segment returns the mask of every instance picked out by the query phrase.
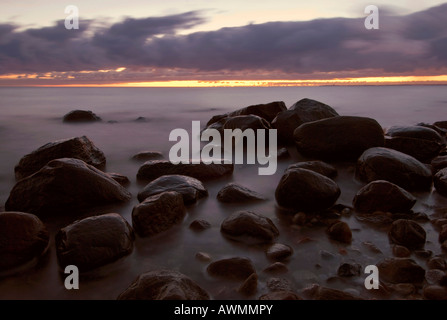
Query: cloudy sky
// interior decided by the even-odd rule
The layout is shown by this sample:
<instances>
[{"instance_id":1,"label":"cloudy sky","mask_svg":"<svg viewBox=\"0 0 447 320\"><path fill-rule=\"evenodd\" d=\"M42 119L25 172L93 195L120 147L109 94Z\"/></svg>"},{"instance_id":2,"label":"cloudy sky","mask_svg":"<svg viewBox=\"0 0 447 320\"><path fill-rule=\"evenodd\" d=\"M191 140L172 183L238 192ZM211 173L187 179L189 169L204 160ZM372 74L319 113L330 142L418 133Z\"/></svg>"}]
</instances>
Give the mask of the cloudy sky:
<instances>
[{"instance_id":1,"label":"cloudy sky","mask_svg":"<svg viewBox=\"0 0 447 320\"><path fill-rule=\"evenodd\" d=\"M267 85L385 83L447 83L447 4L442 1L427 1L403 0L370 2L346 0L333 1L263 0L166 0L162 1L140 0L87 0L73 0L69 2L58 0L2 0L0 14L0 85L77 85L140 86L240 85L253 84ZM365 29L365 7L372 4L379 8L379 30ZM79 10L79 29L66 30L64 22L69 14L65 13L66 5L75 5Z\"/></svg>"}]
</instances>

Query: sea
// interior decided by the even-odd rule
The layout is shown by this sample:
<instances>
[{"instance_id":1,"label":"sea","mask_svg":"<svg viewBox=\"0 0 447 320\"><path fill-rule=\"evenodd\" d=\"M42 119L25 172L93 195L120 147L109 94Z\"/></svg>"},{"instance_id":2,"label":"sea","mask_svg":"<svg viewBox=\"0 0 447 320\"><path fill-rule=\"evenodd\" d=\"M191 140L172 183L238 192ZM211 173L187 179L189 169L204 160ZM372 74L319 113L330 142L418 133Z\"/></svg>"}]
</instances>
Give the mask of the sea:
<instances>
[{"instance_id":1,"label":"sea","mask_svg":"<svg viewBox=\"0 0 447 320\"><path fill-rule=\"evenodd\" d=\"M389 243L386 230L359 221L354 214L341 218L349 224L353 232L353 242L349 245L343 245L329 240L322 227L311 228L294 226L290 216L283 215L276 205L274 195L275 189L284 171L290 164L298 161L294 148L290 147L291 158L278 161L277 174L265 176L258 175L258 165L237 164L232 175L203 183L209 191L209 196L188 207L184 221L167 231L149 238L136 238L133 252L128 256L81 279L79 290L67 290L64 285L65 276L57 263L54 236L57 231L78 218L60 213L60 218L47 223L51 236L49 253L38 264L16 274L0 277L0 299L87 300L114 300L143 272L159 269L176 270L188 276L209 292L213 299L254 299L278 287L299 292L313 284L339 289L368 298L375 298L375 293L364 288L365 274L345 279L336 276L338 267L345 262L358 263L364 268L392 255L392 247ZM138 202L136 195L144 186L135 178L141 163L130 158L141 151L159 151L168 159L169 150L175 142L169 141L169 133L178 127L191 131L192 121L200 121L203 128L212 116L256 104L283 101L289 107L302 98L314 99L330 105L341 115L365 116L376 119L384 129L396 125L411 125L447 120L447 86L356 86L213 88L33 88L5 87L0 89L0 207L3 207L15 182L14 167L22 157L48 142L86 135L105 153L107 160L106 171L124 174L132 181L128 188L133 197L127 204L106 209L120 214L131 224L131 210ZM265 246L246 245L225 238L220 231L220 224L229 214L242 210L249 210L269 217L281 231L277 241L291 246L295 252L286 263L289 272L277 275L262 271L272 263L265 255ZM246 257L252 260L259 277L256 295L248 297L236 292L241 283L211 277L206 270L208 263L194 258L197 252L207 253L213 261L233 257ZM268 200L249 204L224 204L217 201L216 194L228 182L236 182L264 195ZM335 180L341 188L341 195L337 202L350 206L357 190L365 184L354 178L355 164L335 164L340 173ZM447 199L433 191L415 194L418 200L413 210L432 216L447 206ZM102 122L75 124L64 123L62 119L65 114L74 109L91 110L101 118ZM434 256L442 253L437 239L438 233L429 222L422 222L427 234L426 250ZM202 232L193 232L188 226L195 219L206 219L212 227ZM413 253L411 257L425 267L425 259Z\"/></svg>"}]
</instances>

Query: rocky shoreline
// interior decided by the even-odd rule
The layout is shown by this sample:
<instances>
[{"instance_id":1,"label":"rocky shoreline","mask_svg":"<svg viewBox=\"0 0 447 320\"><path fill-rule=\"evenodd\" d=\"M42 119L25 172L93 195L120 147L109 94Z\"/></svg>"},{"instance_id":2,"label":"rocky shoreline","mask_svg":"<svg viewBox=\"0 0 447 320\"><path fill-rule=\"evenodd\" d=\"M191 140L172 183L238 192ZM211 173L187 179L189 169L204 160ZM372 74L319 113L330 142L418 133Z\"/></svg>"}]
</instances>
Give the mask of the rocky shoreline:
<instances>
[{"instance_id":1,"label":"rocky shoreline","mask_svg":"<svg viewBox=\"0 0 447 320\"><path fill-rule=\"evenodd\" d=\"M374 119L339 114L329 105L310 99L302 99L287 109L284 102L279 101L242 108L210 119L206 127L220 130L238 128L260 130L277 129L282 156L291 163L278 183L274 194L266 195L236 183L225 183L214 200L225 205L238 204L238 210L221 221L220 230L222 237L253 250L263 250L271 265L262 268L246 257L237 256L214 259L209 252L197 252L196 258L206 265L206 276L227 280L238 294L249 299L388 299L447 299L447 209L434 216L413 210L419 193L435 193L447 198L447 175L446 122L384 128ZM23 157L14 168L16 182L0 216L0 276L9 277L19 270L23 271L30 262L44 259L50 245L54 245L60 272L68 265L77 265L82 275L126 258L134 249L136 242L167 231L182 223L191 205L200 206L200 199L210 197L205 183L234 175L234 164L172 164L157 151L146 151L135 155L128 161L145 161L134 175L144 185L138 194L131 194L126 188L131 179L117 173L106 172L106 156L87 136L49 142ZM245 204L265 201L267 197L274 198L279 209L290 222L289 228L322 228L325 232L319 235L348 248L356 236L355 229L343 218L354 217L365 227L381 228L381 236L387 237L393 254L376 261L380 276L380 288L364 296L362 281L357 281L356 290L333 289L329 278L327 286L309 282L300 290L293 289L282 276L294 273L288 266L290 259L297 255L296 244L277 242L282 228L264 214L239 208ZM158 269L141 274L117 299L216 299L188 275L172 270ZM335 179L339 166L347 164L355 168L350 177L362 183L349 206L338 203L341 190ZM364 265L351 261L341 264L336 272L338 279L362 279ZM76 110L63 117L63 123L103 121L91 111ZM127 221L112 208L128 201L134 197L140 202L132 210L132 221ZM438 254L426 249L427 231L422 226L428 222L438 234ZM46 225L61 216L70 217L72 223L61 226L54 239L50 239ZM207 221L196 219L190 226L191 232L202 232L212 225ZM295 163L287 151L292 149L306 159ZM372 238L365 246L377 251ZM97 215L105 207L113 209ZM260 273L269 275L265 281ZM332 253L322 253L329 258Z\"/></svg>"}]
</instances>

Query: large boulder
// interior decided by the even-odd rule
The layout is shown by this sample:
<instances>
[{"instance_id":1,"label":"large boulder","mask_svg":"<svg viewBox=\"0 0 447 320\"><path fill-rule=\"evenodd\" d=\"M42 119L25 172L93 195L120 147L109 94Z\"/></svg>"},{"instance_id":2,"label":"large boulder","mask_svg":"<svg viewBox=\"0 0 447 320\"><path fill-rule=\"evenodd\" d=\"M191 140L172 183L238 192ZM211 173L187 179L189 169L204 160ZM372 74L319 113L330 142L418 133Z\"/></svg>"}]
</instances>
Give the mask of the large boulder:
<instances>
[{"instance_id":1,"label":"large boulder","mask_svg":"<svg viewBox=\"0 0 447 320\"><path fill-rule=\"evenodd\" d=\"M92 122L101 121L101 118L99 117L91 111L89 110L74 110L64 115L63 120L63 122L69 122L73 123L82 122Z\"/></svg>"},{"instance_id":2,"label":"large boulder","mask_svg":"<svg viewBox=\"0 0 447 320\"><path fill-rule=\"evenodd\" d=\"M152 160L144 163L140 168L137 174L137 178L141 180L151 181L165 175L180 175L189 176L201 180L206 180L218 178L233 173L234 165L232 164L218 164L214 163L206 164L202 162L196 164L194 163L185 164L181 163L177 164L173 164L168 160Z\"/></svg>"},{"instance_id":3,"label":"large boulder","mask_svg":"<svg viewBox=\"0 0 447 320\"><path fill-rule=\"evenodd\" d=\"M50 161L49 163L34 174L18 181L11 191L8 199L5 205L6 210L11 211L19 211L32 213L41 216L53 214L77 213L80 211L93 207L118 202L130 201L131 195L127 190L105 173L87 164L81 160L69 158L63 158Z\"/></svg>"},{"instance_id":4,"label":"large boulder","mask_svg":"<svg viewBox=\"0 0 447 320\"><path fill-rule=\"evenodd\" d=\"M399 213L404 213L409 211L413 207L416 202L416 198L408 192L400 187L390 182L383 180L377 180L369 183L358 191L353 200L354 207L357 211L367 213L372 213L376 211Z\"/></svg>"},{"instance_id":5,"label":"large boulder","mask_svg":"<svg viewBox=\"0 0 447 320\"><path fill-rule=\"evenodd\" d=\"M234 203L247 202L252 201L265 200L265 197L258 193L238 184L234 183L228 183L219 191L217 195L217 199L221 202L228 203Z\"/></svg>"},{"instance_id":6,"label":"large boulder","mask_svg":"<svg viewBox=\"0 0 447 320\"><path fill-rule=\"evenodd\" d=\"M167 230L176 224L180 223L183 219L186 213L182 195L180 193L173 191L169 191L151 196L147 198L141 203L134 207L132 213L132 225L135 231L139 236L144 237L154 235Z\"/></svg>"},{"instance_id":7,"label":"large boulder","mask_svg":"<svg viewBox=\"0 0 447 320\"><path fill-rule=\"evenodd\" d=\"M420 283L424 281L425 277L425 270L420 266L413 260L409 258L388 258L383 260L377 264L379 271L380 278L388 282L393 283Z\"/></svg>"},{"instance_id":8,"label":"large boulder","mask_svg":"<svg viewBox=\"0 0 447 320\"><path fill-rule=\"evenodd\" d=\"M324 160L332 160L355 161L366 149L374 147L380 147L384 145L384 136L382 128L376 120L370 118L349 116L339 116L321 120L305 123L298 127L294 132L294 138L296 146L299 152L306 156Z\"/></svg>"},{"instance_id":9,"label":"large boulder","mask_svg":"<svg viewBox=\"0 0 447 320\"><path fill-rule=\"evenodd\" d=\"M414 157L420 161L429 161L438 155L442 148L441 144L435 141L408 137L402 137L398 136L392 138L386 137L385 142L385 147L399 151Z\"/></svg>"},{"instance_id":10,"label":"large boulder","mask_svg":"<svg viewBox=\"0 0 447 320\"><path fill-rule=\"evenodd\" d=\"M422 248L425 244L426 240L426 233L423 227L416 222L411 220L403 219L398 219L392 223L391 227L388 234L390 241L395 244L403 246L409 249L418 249Z\"/></svg>"},{"instance_id":11,"label":"large boulder","mask_svg":"<svg viewBox=\"0 0 447 320\"><path fill-rule=\"evenodd\" d=\"M0 212L0 272L20 266L42 256L47 251L49 242L49 234L45 226L37 216L31 214L19 212Z\"/></svg>"},{"instance_id":12,"label":"large boulder","mask_svg":"<svg viewBox=\"0 0 447 320\"><path fill-rule=\"evenodd\" d=\"M101 170L105 169L106 162L106 158L103 152L97 148L91 140L85 136L68 139L60 140L48 143L21 158L19 162L15 167L15 176L18 181L36 172L46 165L51 160L62 158L74 158L79 159Z\"/></svg>"},{"instance_id":13,"label":"large boulder","mask_svg":"<svg viewBox=\"0 0 447 320\"><path fill-rule=\"evenodd\" d=\"M175 191L181 194L183 198L184 204L190 204L194 203L199 199L208 196L208 192L202 183L202 182L194 178L188 176L178 175L165 175L151 182L145 186L143 190L138 193L138 200L141 202L150 196L162 193L166 191Z\"/></svg>"},{"instance_id":14,"label":"large boulder","mask_svg":"<svg viewBox=\"0 0 447 320\"><path fill-rule=\"evenodd\" d=\"M313 171L314 171L327 177L332 179L336 177L338 173L337 169L333 166L329 164L319 160L315 160L313 161L305 161L292 164L287 168L287 170L294 169L307 169Z\"/></svg>"},{"instance_id":15,"label":"large boulder","mask_svg":"<svg viewBox=\"0 0 447 320\"><path fill-rule=\"evenodd\" d=\"M207 271L211 276L225 278L232 280L244 280L248 278L252 274L256 273L256 271L251 260L246 258L236 257L234 258L229 258L215 261L208 265Z\"/></svg>"},{"instance_id":16,"label":"large boulder","mask_svg":"<svg viewBox=\"0 0 447 320\"><path fill-rule=\"evenodd\" d=\"M223 221L221 225L221 232L226 236L234 240L240 241L252 244L255 243L270 243L280 234L277 228L271 220L265 216L248 211L240 211L232 214Z\"/></svg>"},{"instance_id":17,"label":"large boulder","mask_svg":"<svg viewBox=\"0 0 447 320\"><path fill-rule=\"evenodd\" d=\"M210 298L209 294L194 281L180 272L168 270L155 270L141 274L124 292L123 292L118 296L117 300L209 300Z\"/></svg>"},{"instance_id":18,"label":"large boulder","mask_svg":"<svg viewBox=\"0 0 447 320\"><path fill-rule=\"evenodd\" d=\"M278 185L275 192L275 197L278 204L283 207L293 209L298 211L313 212L324 210L332 206L340 195L340 189L336 183L329 178L311 170L303 169L290 169L285 172Z\"/></svg>"},{"instance_id":19,"label":"large boulder","mask_svg":"<svg viewBox=\"0 0 447 320\"><path fill-rule=\"evenodd\" d=\"M437 192L442 195L446 197L447 197L447 168L446 168L439 170L434 176L434 186Z\"/></svg>"},{"instance_id":20,"label":"large boulder","mask_svg":"<svg viewBox=\"0 0 447 320\"><path fill-rule=\"evenodd\" d=\"M289 143L293 143L293 136L294 130L304 123L338 116L338 113L331 107L325 104L315 100L304 98L297 102L287 110L279 113L272 122L272 126L278 130L278 137L282 142Z\"/></svg>"},{"instance_id":21,"label":"large boulder","mask_svg":"<svg viewBox=\"0 0 447 320\"><path fill-rule=\"evenodd\" d=\"M439 143L443 143L443 138L439 133L432 129L427 127L421 126L415 125L417 126L395 126L391 127L386 130L386 135L393 137L402 137L434 141Z\"/></svg>"},{"instance_id":22,"label":"large boulder","mask_svg":"<svg viewBox=\"0 0 447 320\"><path fill-rule=\"evenodd\" d=\"M134 234L132 229L125 219L117 213L110 213L97 216L89 217L75 222L59 230L55 237L57 258L62 270L69 265L73 265L77 266L80 272L86 272L111 263L131 253L133 249Z\"/></svg>"},{"instance_id":23,"label":"large boulder","mask_svg":"<svg viewBox=\"0 0 447 320\"><path fill-rule=\"evenodd\" d=\"M430 190L432 182L432 177L431 170L425 165L413 157L398 151L386 148L379 147L367 149L358 160L356 170L356 175L360 180L368 182L376 180L386 180L395 184L409 191L426 191Z\"/></svg>"}]
</instances>

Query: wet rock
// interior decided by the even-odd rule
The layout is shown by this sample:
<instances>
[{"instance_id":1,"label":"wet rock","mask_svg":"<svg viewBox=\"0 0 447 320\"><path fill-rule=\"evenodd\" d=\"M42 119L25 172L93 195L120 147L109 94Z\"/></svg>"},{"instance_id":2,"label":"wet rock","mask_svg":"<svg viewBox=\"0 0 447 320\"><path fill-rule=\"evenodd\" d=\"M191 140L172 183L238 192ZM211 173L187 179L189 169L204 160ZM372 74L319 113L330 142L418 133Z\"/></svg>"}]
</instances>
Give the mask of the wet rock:
<instances>
[{"instance_id":1,"label":"wet rock","mask_svg":"<svg viewBox=\"0 0 447 320\"><path fill-rule=\"evenodd\" d=\"M331 260L335 258L336 257L335 254L332 253L325 250L320 250L319 252L319 256L320 255L322 259L327 260Z\"/></svg>"},{"instance_id":2,"label":"wet rock","mask_svg":"<svg viewBox=\"0 0 447 320\"><path fill-rule=\"evenodd\" d=\"M430 170L423 164L415 158L395 150L379 147L366 150L360 157L357 163L356 172L357 177L363 181L369 182L377 180L385 180L395 184L408 191L426 191L430 190L432 182L432 178Z\"/></svg>"},{"instance_id":3,"label":"wet rock","mask_svg":"<svg viewBox=\"0 0 447 320\"><path fill-rule=\"evenodd\" d=\"M274 292L287 291L293 291L293 287L291 283L288 279L283 278L279 278L273 277L274 278L269 278L266 282L267 287L270 291Z\"/></svg>"},{"instance_id":4,"label":"wet rock","mask_svg":"<svg viewBox=\"0 0 447 320\"><path fill-rule=\"evenodd\" d=\"M294 138L296 146L299 152L305 156L312 157L322 160L331 160L354 161L366 150L373 147L380 147L384 146L384 135L381 127L376 120L362 117L341 116L305 123L299 127L294 132Z\"/></svg>"},{"instance_id":5,"label":"wet rock","mask_svg":"<svg viewBox=\"0 0 447 320\"><path fill-rule=\"evenodd\" d=\"M379 270L380 278L388 282L393 283L421 283L425 278L425 270L420 266L413 260L409 258L388 258L377 264Z\"/></svg>"},{"instance_id":6,"label":"wet rock","mask_svg":"<svg viewBox=\"0 0 447 320\"><path fill-rule=\"evenodd\" d=\"M117 182L122 186L125 187L129 185L130 183L130 181L128 177L118 173L106 173L108 176Z\"/></svg>"},{"instance_id":7,"label":"wet rock","mask_svg":"<svg viewBox=\"0 0 447 320\"><path fill-rule=\"evenodd\" d=\"M284 263L280 262L275 262L263 270L263 272L273 274L287 273L288 272L288 268L287 267Z\"/></svg>"},{"instance_id":8,"label":"wet rock","mask_svg":"<svg viewBox=\"0 0 447 320\"><path fill-rule=\"evenodd\" d=\"M293 136L294 130L304 123L338 116L338 113L331 107L325 104L315 100L305 98L297 102L288 110L279 113L272 122L272 126L278 130L278 138L285 143L293 143Z\"/></svg>"},{"instance_id":9,"label":"wet rock","mask_svg":"<svg viewBox=\"0 0 447 320\"><path fill-rule=\"evenodd\" d=\"M238 289L237 291L242 294L246 296L251 296L255 294L257 290L258 282L258 277L256 273L254 273L250 275Z\"/></svg>"},{"instance_id":10,"label":"wet rock","mask_svg":"<svg viewBox=\"0 0 447 320\"><path fill-rule=\"evenodd\" d=\"M282 291L276 291L265 294L259 297L259 300L303 300L302 298L292 291L284 290Z\"/></svg>"},{"instance_id":11,"label":"wet rock","mask_svg":"<svg viewBox=\"0 0 447 320\"><path fill-rule=\"evenodd\" d=\"M381 254L382 252L374 243L367 241L363 242L362 241L362 246L363 245L370 251L373 253L377 254Z\"/></svg>"},{"instance_id":12,"label":"wet rock","mask_svg":"<svg viewBox=\"0 0 447 320\"><path fill-rule=\"evenodd\" d=\"M435 174L440 170L446 168L447 168L447 156L443 155L445 156L439 156L435 158L431 161L431 165L433 174Z\"/></svg>"},{"instance_id":13,"label":"wet rock","mask_svg":"<svg viewBox=\"0 0 447 320\"><path fill-rule=\"evenodd\" d=\"M161 152L155 151L142 151L132 156L132 159L138 161L143 161L156 160L163 159L163 155Z\"/></svg>"},{"instance_id":14,"label":"wet rock","mask_svg":"<svg viewBox=\"0 0 447 320\"><path fill-rule=\"evenodd\" d=\"M416 198L408 192L400 187L390 182L383 180L377 180L369 183L358 191L353 200L353 204L355 209L360 212L371 213L376 211L395 212L409 212L416 202Z\"/></svg>"},{"instance_id":15,"label":"wet rock","mask_svg":"<svg viewBox=\"0 0 447 320\"><path fill-rule=\"evenodd\" d=\"M283 261L287 259L293 254L293 249L289 246L284 244L278 243L277 243L270 245L266 250L266 255L268 259L276 261Z\"/></svg>"},{"instance_id":16,"label":"wet rock","mask_svg":"<svg viewBox=\"0 0 447 320\"><path fill-rule=\"evenodd\" d=\"M391 138L387 137L385 140L385 147L396 150L409 155L413 157L422 162L429 161L438 155L442 148L441 144L437 142L429 140L420 139L405 137L399 137Z\"/></svg>"},{"instance_id":17,"label":"wet rock","mask_svg":"<svg viewBox=\"0 0 447 320\"><path fill-rule=\"evenodd\" d=\"M438 143L442 143L443 139L441 135L433 129L422 126L393 126L386 130L385 134L391 137L401 137L419 139L438 142Z\"/></svg>"},{"instance_id":18,"label":"wet rock","mask_svg":"<svg viewBox=\"0 0 447 320\"><path fill-rule=\"evenodd\" d=\"M195 258L199 260L204 262L208 262L211 261L211 257L208 253L202 252L197 252L195 256Z\"/></svg>"},{"instance_id":19,"label":"wet rock","mask_svg":"<svg viewBox=\"0 0 447 320\"><path fill-rule=\"evenodd\" d=\"M196 164L192 163L188 164L174 164L167 160L151 160L144 163L139 169L137 175L137 179L151 181L156 179L164 175L182 175L187 176L201 180L215 179L227 175L232 174L234 166L233 164L214 164L216 163L206 164L202 162Z\"/></svg>"},{"instance_id":20,"label":"wet rock","mask_svg":"<svg viewBox=\"0 0 447 320\"><path fill-rule=\"evenodd\" d=\"M99 117L91 111L89 110L73 110L66 114L63 118L63 122L77 123L78 122L92 122L101 121L101 118Z\"/></svg>"},{"instance_id":21,"label":"wet rock","mask_svg":"<svg viewBox=\"0 0 447 320\"><path fill-rule=\"evenodd\" d=\"M432 124L436 126L443 129L447 129L447 121L438 121Z\"/></svg>"},{"instance_id":22,"label":"wet rock","mask_svg":"<svg viewBox=\"0 0 447 320\"><path fill-rule=\"evenodd\" d=\"M300 169L298 168L310 170L318 173L332 179L336 177L338 173L336 168L333 166L324 162L319 160L314 160L316 161L306 161L293 164L289 165L290 166L286 169L288 170L295 169Z\"/></svg>"},{"instance_id":23,"label":"wet rock","mask_svg":"<svg viewBox=\"0 0 447 320\"><path fill-rule=\"evenodd\" d=\"M264 119L258 116L254 115L240 115L228 118L227 118L225 122L223 123L222 130L229 129L233 130L236 129L241 129L243 132L247 129L257 130L266 129L270 129L271 127L269 123Z\"/></svg>"},{"instance_id":24,"label":"wet rock","mask_svg":"<svg viewBox=\"0 0 447 320\"><path fill-rule=\"evenodd\" d=\"M352 234L351 230L349 226L346 222L340 221L339 221L330 226L327 230L330 239L338 241L344 243L351 243L352 239Z\"/></svg>"},{"instance_id":25,"label":"wet rock","mask_svg":"<svg viewBox=\"0 0 447 320\"><path fill-rule=\"evenodd\" d=\"M344 263L340 265L337 271L337 275L341 277L347 277L360 276L362 271L362 267L360 264L356 263Z\"/></svg>"},{"instance_id":26,"label":"wet rock","mask_svg":"<svg viewBox=\"0 0 447 320\"><path fill-rule=\"evenodd\" d=\"M211 224L208 221L204 220L193 220L189 226L189 228L195 231L202 231L211 228Z\"/></svg>"},{"instance_id":27,"label":"wet rock","mask_svg":"<svg viewBox=\"0 0 447 320\"><path fill-rule=\"evenodd\" d=\"M114 213L110 213L97 216L89 217L75 222L59 230L55 237L57 258L60 266L63 271L67 265L74 265L78 267L80 272L86 272L113 262L131 253L133 249L133 243L134 237L133 230L124 218L118 214Z\"/></svg>"},{"instance_id":28,"label":"wet rock","mask_svg":"<svg viewBox=\"0 0 447 320\"><path fill-rule=\"evenodd\" d=\"M428 268L430 269L434 269L447 270L447 264L445 260L441 257L432 257L427 263Z\"/></svg>"},{"instance_id":29,"label":"wet rock","mask_svg":"<svg viewBox=\"0 0 447 320\"><path fill-rule=\"evenodd\" d=\"M87 164L81 160L68 158L64 158L50 161L47 165L34 174L18 181L11 191L5 206L7 211L19 211L33 213L40 217L53 214L78 213L91 207L130 200L131 194L124 188L105 173Z\"/></svg>"},{"instance_id":30,"label":"wet rock","mask_svg":"<svg viewBox=\"0 0 447 320\"><path fill-rule=\"evenodd\" d=\"M138 196L138 200L141 202L148 197L154 195L167 191L175 191L179 193L183 196L183 200L185 204L190 204L194 203L199 199L208 196L208 192L200 181L194 178L188 176L176 175L167 175L159 178L151 182L145 186L143 190L139 192Z\"/></svg>"},{"instance_id":31,"label":"wet rock","mask_svg":"<svg viewBox=\"0 0 447 320\"><path fill-rule=\"evenodd\" d=\"M245 187L235 183L228 183L218 192L217 197L218 200L225 203L235 203L253 201L265 200L265 198L260 194Z\"/></svg>"},{"instance_id":32,"label":"wet rock","mask_svg":"<svg viewBox=\"0 0 447 320\"><path fill-rule=\"evenodd\" d=\"M257 273L250 259L244 258L236 257L234 258L223 259L213 262L207 267L207 271L211 276L218 277L226 278L232 280L244 280L254 273Z\"/></svg>"},{"instance_id":33,"label":"wet rock","mask_svg":"<svg viewBox=\"0 0 447 320\"><path fill-rule=\"evenodd\" d=\"M279 148L277 151L277 159L280 160L286 159L290 158L290 154L287 148Z\"/></svg>"},{"instance_id":34,"label":"wet rock","mask_svg":"<svg viewBox=\"0 0 447 320\"><path fill-rule=\"evenodd\" d=\"M443 224L445 225L442 225L441 230L439 234L439 242L443 243L443 242L447 240L447 224Z\"/></svg>"},{"instance_id":35,"label":"wet rock","mask_svg":"<svg viewBox=\"0 0 447 320\"><path fill-rule=\"evenodd\" d=\"M316 284L315 284L310 287L304 289L303 294L308 297L312 300L362 300L362 298L356 295L346 292L339 290L321 286Z\"/></svg>"},{"instance_id":36,"label":"wet rock","mask_svg":"<svg viewBox=\"0 0 447 320\"><path fill-rule=\"evenodd\" d=\"M300 213L296 213L292 219L292 222L297 225L301 226L305 225L306 221L307 221L307 217L305 213L303 212L298 212Z\"/></svg>"},{"instance_id":37,"label":"wet rock","mask_svg":"<svg viewBox=\"0 0 447 320\"><path fill-rule=\"evenodd\" d=\"M431 269L426 272L425 277L428 284L440 284L441 281L446 275L445 271L437 269Z\"/></svg>"},{"instance_id":38,"label":"wet rock","mask_svg":"<svg viewBox=\"0 0 447 320\"><path fill-rule=\"evenodd\" d=\"M397 284L389 286L398 294L402 296L406 297L417 292L417 290L415 286L413 284L409 283L399 283Z\"/></svg>"},{"instance_id":39,"label":"wet rock","mask_svg":"<svg viewBox=\"0 0 447 320\"><path fill-rule=\"evenodd\" d=\"M340 195L340 189L334 181L316 172L305 169L292 169L286 171L282 177L275 191L275 197L278 204L283 207L306 212L314 212L327 209L333 205Z\"/></svg>"},{"instance_id":40,"label":"wet rock","mask_svg":"<svg viewBox=\"0 0 447 320\"><path fill-rule=\"evenodd\" d=\"M68 139L60 140L48 143L21 158L20 162L14 167L16 180L22 179L38 171L48 163L49 161L61 158L73 158L82 160L88 164L93 166L101 170L105 169L106 162L106 158L103 152L97 148L91 140L85 136Z\"/></svg>"},{"instance_id":41,"label":"wet rock","mask_svg":"<svg viewBox=\"0 0 447 320\"><path fill-rule=\"evenodd\" d=\"M42 256L47 251L49 242L49 234L45 226L37 216L31 214L19 212L0 212L0 272L20 266Z\"/></svg>"},{"instance_id":42,"label":"wet rock","mask_svg":"<svg viewBox=\"0 0 447 320\"><path fill-rule=\"evenodd\" d=\"M195 282L185 275L176 271L166 270L156 270L141 274L127 289L118 296L117 300L209 300L210 298L209 294Z\"/></svg>"},{"instance_id":43,"label":"wet rock","mask_svg":"<svg viewBox=\"0 0 447 320\"><path fill-rule=\"evenodd\" d=\"M404 246L410 249L416 249L421 248L425 245L426 239L426 233L424 229L419 224L414 221L403 219L398 219L392 223L390 230L388 234L390 241L393 243Z\"/></svg>"},{"instance_id":44,"label":"wet rock","mask_svg":"<svg viewBox=\"0 0 447 320\"><path fill-rule=\"evenodd\" d=\"M411 252L407 247L399 245L394 245L392 248L393 254L395 257L402 258L409 257L411 254Z\"/></svg>"},{"instance_id":45,"label":"wet rock","mask_svg":"<svg viewBox=\"0 0 447 320\"><path fill-rule=\"evenodd\" d=\"M221 225L221 232L226 236L231 239L244 242L249 244L266 243L272 242L279 234L279 232L277 228L271 220L265 216L248 211L240 211L232 214L223 221Z\"/></svg>"},{"instance_id":46,"label":"wet rock","mask_svg":"<svg viewBox=\"0 0 447 320\"><path fill-rule=\"evenodd\" d=\"M132 225L137 234L141 237L148 237L160 233L169 229L175 225L181 223L185 217L186 211L184 204L182 195L180 193L173 191L167 191L165 192L148 197L141 203L135 206L132 211Z\"/></svg>"},{"instance_id":47,"label":"wet rock","mask_svg":"<svg viewBox=\"0 0 447 320\"><path fill-rule=\"evenodd\" d=\"M447 168L446 168L439 170L434 176L434 186L437 192L442 195L442 196L447 197Z\"/></svg>"},{"instance_id":48,"label":"wet rock","mask_svg":"<svg viewBox=\"0 0 447 320\"><path fill-rule=\"evenodd\" d=\"M436 285L429 285L424 287L423 291L423 295L425 299L432 300L447 300L447 288L442 286Z\"/></svg>"}]
</instances>

